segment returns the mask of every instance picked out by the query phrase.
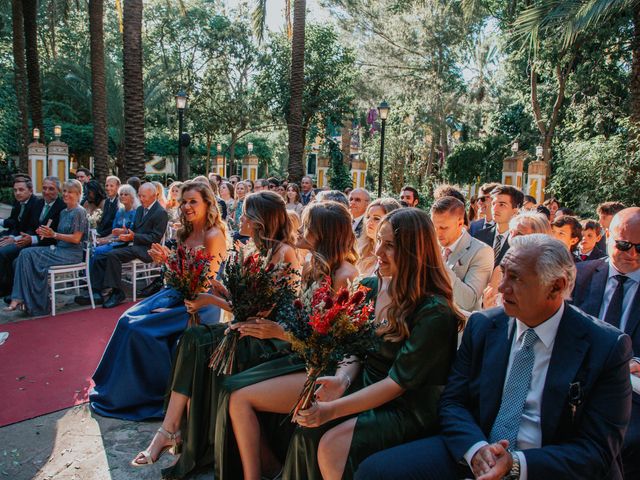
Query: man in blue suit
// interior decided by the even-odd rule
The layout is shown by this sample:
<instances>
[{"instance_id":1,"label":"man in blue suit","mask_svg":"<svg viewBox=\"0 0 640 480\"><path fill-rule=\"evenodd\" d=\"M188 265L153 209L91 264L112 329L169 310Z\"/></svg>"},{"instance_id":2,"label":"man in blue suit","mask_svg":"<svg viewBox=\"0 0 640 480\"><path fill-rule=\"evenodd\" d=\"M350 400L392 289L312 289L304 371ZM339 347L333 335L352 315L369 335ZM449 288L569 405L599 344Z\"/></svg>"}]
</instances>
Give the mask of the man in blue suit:
<instances>
[{"instance_id":1,"label":"man in blue suit","mask_svg":"<svg viewBox=\"0 0 640 480\"><path fill-rule=\"evenodd\" d=\"M476 204L478 212L479 219L471 222L469 226L469 234L474 237L477 232L486 228L490 228L494 225L491 206L491 191L501 184L496 183L484 183L479 189L478 199L477 199Z\"/></svg>"},{"instance_id":2,"label":"man in blue suit","mask_svg":"<svg viewBox=\"0 0 640 480\"><path fill-rule=\"evenodd\" d=\"M640 378L640 320L640 207L626 208L615 215L608 229L607 248L609 257L578 264L576 284L573 294L573 303L587 313L603 320L622 330L631 337L634 356L630 364L631 372ZM640 395L634 392L631 420L625 438L622 453L625 478L632 479L640 478Z\"/></svg>"},{"instance_id":3,"label":"man in blue suit","mask_svg":"<svg viewBox=\"0 0 640 480\"><path fill-rule=\"evenodd\" d=\"M474 477L483 480L503 479L622 479L620 452L631 409L631 387L629 382L630 338L616 329L585 314L565 301L574 286L576 268L570 254L562 243L545 235L536 234L514 238L502 264L504 277L499 289L503 296L504 307L473 314L469 319L455 363L441 399L440 413L442 430L440 435L416 441L376 454L363 462L357 473L356 479L449 479Z\"/></svg>"}]
</instances>

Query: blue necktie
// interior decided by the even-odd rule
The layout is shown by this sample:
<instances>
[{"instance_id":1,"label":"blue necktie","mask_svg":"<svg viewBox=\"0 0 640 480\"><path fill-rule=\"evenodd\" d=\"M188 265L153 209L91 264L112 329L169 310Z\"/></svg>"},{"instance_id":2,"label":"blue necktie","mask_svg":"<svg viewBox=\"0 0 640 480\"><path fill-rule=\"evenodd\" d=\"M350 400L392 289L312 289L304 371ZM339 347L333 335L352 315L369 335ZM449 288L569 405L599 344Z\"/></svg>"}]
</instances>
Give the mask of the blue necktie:
<instances>
[{"instance_id":1,"label":"blue necktie","mask_svg":"<svg viewBox=\"0 0 640 480\"><path fill-rule=\"evenodd\" d=\"M514 450L517 445L517 438L527 395L530 388L532 373L535 357L533 346L539 337L533 329L528 329L524 334L521 349L515 353L510 371L505 386L499 411L490 434L490 442L495 443L500 440L505 439L509 441L509 447Z\"/></svg>"}]
</instances>

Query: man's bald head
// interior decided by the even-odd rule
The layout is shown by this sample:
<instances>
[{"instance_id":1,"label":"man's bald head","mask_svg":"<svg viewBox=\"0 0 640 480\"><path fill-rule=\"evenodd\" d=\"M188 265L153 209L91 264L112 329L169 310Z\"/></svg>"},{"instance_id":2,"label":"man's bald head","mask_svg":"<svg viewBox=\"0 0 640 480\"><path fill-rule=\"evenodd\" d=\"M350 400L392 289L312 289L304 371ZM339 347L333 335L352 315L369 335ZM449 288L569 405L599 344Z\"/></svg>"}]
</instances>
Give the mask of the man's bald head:
<instances>
[{"instance_id":1,"label":"man's bald head","mask_svg":"<svg viewBox=\"0 0 640 480\"><path fill-rule=\"evenodd\" d=\"M138 197L141 203L144 208L149 208L157 198L157 193L155 185L150 182L148 182L141 185L138 191Z\"/></svg>"},{"instance_id":2,"label":"man's bald head","mask_svg":"<svg viewBox=\"0 0 640 480\"><path fill-rule=\"evenodd\" d=\"M631 207L620 211L613 218L609 228L607 244L607 249L613 266L621 273L625 274L637 271L640 267L640 253L637 252L635 245L640 244L640 207ZM628 244L632 244L630 248Z\"/></svg>"}]
</instances>

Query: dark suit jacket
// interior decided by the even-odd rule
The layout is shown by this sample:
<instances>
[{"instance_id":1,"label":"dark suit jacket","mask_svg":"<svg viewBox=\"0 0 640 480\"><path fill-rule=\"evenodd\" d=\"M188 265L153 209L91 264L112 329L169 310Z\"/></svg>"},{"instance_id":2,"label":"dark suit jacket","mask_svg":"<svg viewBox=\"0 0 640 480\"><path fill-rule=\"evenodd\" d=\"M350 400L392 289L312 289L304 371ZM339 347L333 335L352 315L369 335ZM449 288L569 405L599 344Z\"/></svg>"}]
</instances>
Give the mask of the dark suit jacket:
<instances>
[{"instance_id":1,"label":"dark suit jacket","mask_svg":"<svg viewBox=\"0 0 640 480\"><path fill-rule=\"evenodd\" d=\"M469 233L470 235L475 237L475 233L486 228L487 228L487 226L484 218L480 218L482 219L472 221L469 226Z\"/></svg>"},{"instance_id":2,"label":"dark suit jacket","mask_svg":"<svg viewBox=\"0 0 640 480\"><path fill-rule=\"evenodd\" d=\"M102 217L100 222L97 227L97 234L100 238L111 234L113 227L113 222L117 213L119 204L117 196L114 203L108 198L105 200Z\"/></svg>"},{"instance_id":3,"label":"dark suit jacket","mask_svg":"<svg viewBox=\"0 0 640 480\"><path fill-rule=\"evenodd\" d=\"M37 215L39 225L46 225L50 219L51 221L50 227L55 231L57 231L61 212L66 209L66 205L60 197L58 197L51 207L41 222L40 217L45 204L44 199L40 199ZM57 241L52 238L46 238L39 240L37 246L46 246L55 244Z\"/></svg>"},{"instance_id":4,"label":"dark suit jacket","mask_svg":"<svg viewBox=\"0 0 640 480\"><path fill-rule=\"evenodd\" d=\"M541 412L542 447L523 451L526 458L529 479L621 479L620 451L631 410L631 390L628 365L631 355L631 343L629 337L616 329L585 314L569 304L565 304L565 311L559 325L542 395ZM473 444L488 438L500 406L512 339L509 331L509 318L501 307L475 313L469 318L452 372L441 398L440 414L443 435L448 448L454 458L459 461ZM582 400L573 421L569 403L569 385L575 382L581 383Z\"/></svg>"},{"instance_id":5,"label":"dark suit jacket","mask_svg":"<svg viewBox=\"0 0 640 480\"><path fill-rule=\"evenodd\" d=\"M476 232L473 236L493 248L493 244L498 226L494 225L492 226ZM494 262L494 268L499 265L504 256L509 248L509 243L507 238L506 242L504 239L500 253Z\"/></svg>"},{"instance_id":6,"label":"dark suit jacket","mask_svg":"<svg viewBox=\"0 0 640 480\"><path fill-rule=\"evenodd\" d=\"M584 261L588 261L595 260L602 258L607 257L607 254L603 251L596 245Z\"/></svg>"},{"instance_id":7,"label":"dark suit jacket","mask_svg":"<svg viewBox=\"0 0 640 480\"><path fill-rule=\"evenodd\" d=\"M159 243L166 231L168 220L168 216L166 210L156 201L147 214L143 219L144 209L141 205L137 210L133 226L134 238L133 242L134 246L141 246L147 249L154 243Z\"/></svg>"},{"instance_id":8,"label":"dark suit jacket","mask_svg":"<svg viewBox=\"0 0 640 480\"><path fill-rule=\"evenodd\" d=\"M20 203L15 201L9 218L4 221L4 227L9 230L2 235L20 235L21 232L31 235L35 235L35 231L40 224L39 223L40 203L42 200L34 195L31 195L25 206L25 210L21 219L19 221L18 219L21 207Z\"/></svg>"},{"instance_id":9,"label":"dark suit jacket","mask_svg":"<svg viewBox=\"0 0 640 480\"><path fill-rule=\"evenodd\" d=\"M572 303L585 312L596 317L598 316L602 305L604 293L608 277L609 263L608 258L603 258L596 260L587 262L583 262L577 265L577 274L575 286L572 295ZM638 289L632 302L631 307L631 312L625 327L625 332L631 337L633 351L635 356L640 356L640 289ZM640 395L634 395L634 402L640 403Z\"/></svg>"}]
</instances>

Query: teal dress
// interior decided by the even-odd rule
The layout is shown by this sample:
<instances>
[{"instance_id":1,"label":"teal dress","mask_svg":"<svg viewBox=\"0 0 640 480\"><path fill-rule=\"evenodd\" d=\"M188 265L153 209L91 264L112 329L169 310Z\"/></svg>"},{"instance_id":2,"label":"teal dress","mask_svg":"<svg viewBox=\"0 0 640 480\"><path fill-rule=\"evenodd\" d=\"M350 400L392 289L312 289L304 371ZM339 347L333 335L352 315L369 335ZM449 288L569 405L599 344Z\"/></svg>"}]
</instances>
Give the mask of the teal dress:
<instances>
[{"instance_id":1,"label":"teal dress","mask_svg":"<svg viewBox=\"0 0 640 480\"><path fill-rule=\"evenodd\" d=\"M358 414L343 479L351 479L361 462L373 453L420 438L435 434L438 429L437 405L455 356L457 343L457 318L445 299L439 296L430 296L406 319L411 333L408 338L400 342L382 341L378 349L367 356L363 363L362 375L347 393L369 386L389 376L406 391L401 396L379 407ZM341 418L317 428L297 427L290 442L282 476L283 480L322 480L317 461L317 447L320 439L325 432L347 419ZM361 282L377 293L378 287L377 278L368 278Z\"/></svg>"}]
</instances>

